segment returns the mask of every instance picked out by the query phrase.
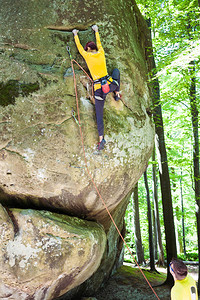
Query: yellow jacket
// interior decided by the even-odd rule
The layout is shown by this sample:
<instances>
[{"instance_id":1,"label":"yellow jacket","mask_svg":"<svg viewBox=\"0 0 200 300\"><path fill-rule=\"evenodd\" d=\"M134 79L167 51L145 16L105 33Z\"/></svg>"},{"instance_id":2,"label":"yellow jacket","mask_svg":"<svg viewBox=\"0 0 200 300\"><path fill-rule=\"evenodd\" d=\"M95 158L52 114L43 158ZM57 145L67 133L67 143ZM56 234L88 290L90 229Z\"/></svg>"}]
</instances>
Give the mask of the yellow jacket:
<instances>
[{"instance_id":1,"label":"yellow jacket","mask_svg":"<svg viewBox=\"0 0 200 300\"><path fill-rule=\"evenodd\" d=\"M96 80L107 75L107 69L106 65L105 54L101 44L100 39L99 32L95 32L96 38L96 44L99 52L95 53L85 51L80 42L78 35L75 35L75 42L78 49L80 53L83 57L85 60L90 71L91 77L92 75L93 80Z\"/></svg>"},{"instance_id":2,"label":"yellow jacket","mask_svg":"<svg viewBox=\"0 0 200 300\"><path fill-rule=\"evenodd\" d=\"M182 280L177 280L176 279L175 284L171 290L171 300L194 300L192 299L198 300L198 297L196 283L194 279L189 275L188 275ZM193 299L192 297L191 288L192 286L195 290L196 294Z\"/></svg>"}]
</instances>

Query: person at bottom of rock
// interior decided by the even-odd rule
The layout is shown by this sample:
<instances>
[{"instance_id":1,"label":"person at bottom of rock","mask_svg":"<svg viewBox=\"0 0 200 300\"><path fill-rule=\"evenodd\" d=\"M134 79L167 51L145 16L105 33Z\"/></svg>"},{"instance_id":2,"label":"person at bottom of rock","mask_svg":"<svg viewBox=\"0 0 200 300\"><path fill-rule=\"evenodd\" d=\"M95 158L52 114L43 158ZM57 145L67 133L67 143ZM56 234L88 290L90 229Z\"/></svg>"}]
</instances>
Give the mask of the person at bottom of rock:
<instances>
[{"instance_id":1,"label":"person at bottom of rock","mask_svg":"<svg viewBox=\"0 0 200 300\"><path fill-rule=\"evenodd\" d=\"M103 113L105 100L108 93L113 92L114 94L114 98L117 102L120 98L120 73L117 68L113 70L111 78L108 74L106 64L105 54L103 48L101 44L97 25L93 25L92 28L94 30L96 38L96 45L93 41L88 42L84 48L82 46L79 39L78 34L78 30L74 28L73 32L76 45L81 55L82 55L86 62L89 70L94 82L94 88L95 106L96 114L97 126L99 137L98 150L103 150L106 142L104 138L104 130Z\"/></svg>"},{"instance_id":2,"label":"person at bottom of rock","mask_svg":"<svg viewBox=\"0 0 200 300\"><path fill-rule=\"evenodd\" d=\"M175 283L171 290L171 300L198 300L197 289L196 283L194 279L188 274L187 266L181 260L177 259L172 259L169 266L170 270L170 272L172 275L174 279Z\"/></svg>"}]
</instances>

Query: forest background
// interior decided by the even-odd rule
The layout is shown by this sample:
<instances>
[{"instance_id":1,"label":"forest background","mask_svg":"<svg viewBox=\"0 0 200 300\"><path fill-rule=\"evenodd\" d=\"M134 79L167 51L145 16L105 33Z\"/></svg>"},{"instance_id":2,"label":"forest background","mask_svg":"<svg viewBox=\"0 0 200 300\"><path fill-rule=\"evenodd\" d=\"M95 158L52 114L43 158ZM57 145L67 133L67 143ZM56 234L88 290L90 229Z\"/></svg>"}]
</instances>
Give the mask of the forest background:
<instances>
[{"instance_id":1,"label":"forest background","mask_svg":"<svg viewBox=\"0 0 200 300\"><path fill-rule=\"evenodd\" d=\"M164 136L164 142L166 150L167 161L161 162L159 151L155 152L143 177L139 180L138 184L131 197L126 214L126 241L136 255L139 262L146 261L152 256L151 250L153 246L153 260L158 260L162 264L167 255L166 250L166 234L163 207L163 196L161 180L161 171L159 163L167 163L169 174L171 199L175 233L175 240L177 248L177 256L186 261L199 261L199 215L200 193L199 158L199 139L198 135L199 127L198 115L200 108L199 98L200 84L199 60L200 56L199 22L200 18L200 0L137 0L137 5L147 22L150 29L153 47L153 58L157 68L151 73L151 81L156 81L157 95L157 102L153 101L151 109L153 113L156 105L162 107L160 118L163 124ZM125 261L132 261L129 253L125 248ZM138 225L141 233L141 247L138 246ZM155 197L158 201L158 210L156 213ZM157 124L154 117L155 126L162 127L162 123ZM136 214L138 200L139 206L139 216ZM159 228L157 221L160 225L160 233L161 241L159 242ZM151 210L151 215L148 209L148 199ZM170 201L167 200L168 205L170 209Z\"/></svg>"}]
</instances>

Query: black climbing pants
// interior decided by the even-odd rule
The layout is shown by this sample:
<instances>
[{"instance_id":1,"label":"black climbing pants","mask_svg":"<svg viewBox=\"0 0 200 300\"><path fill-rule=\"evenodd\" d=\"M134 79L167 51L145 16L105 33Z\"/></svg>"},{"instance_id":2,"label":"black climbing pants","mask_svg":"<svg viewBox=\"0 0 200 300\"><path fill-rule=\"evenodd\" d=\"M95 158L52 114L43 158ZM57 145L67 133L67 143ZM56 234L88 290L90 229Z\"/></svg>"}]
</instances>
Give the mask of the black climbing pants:
<instances>
[{"instance_id":1,"label":"black climbing pants","mask_svg":"<svg viewBox=\"0 0 200 300\"><path fill-rule=\"evenodd\" d=\"M104 134L104 133L103 112L105 100L107 94L104 93L101 88L99 89L98 89L94 92L95 102L96 117L97 123L97 127L99 136L103 136ZM112 76L111 76L113 80L109 85L110 89L109 93L112 92L116 91L120 91L120 73L118 69L116 68L115 68L112 73Z\"/></svg>"}]
</instances>

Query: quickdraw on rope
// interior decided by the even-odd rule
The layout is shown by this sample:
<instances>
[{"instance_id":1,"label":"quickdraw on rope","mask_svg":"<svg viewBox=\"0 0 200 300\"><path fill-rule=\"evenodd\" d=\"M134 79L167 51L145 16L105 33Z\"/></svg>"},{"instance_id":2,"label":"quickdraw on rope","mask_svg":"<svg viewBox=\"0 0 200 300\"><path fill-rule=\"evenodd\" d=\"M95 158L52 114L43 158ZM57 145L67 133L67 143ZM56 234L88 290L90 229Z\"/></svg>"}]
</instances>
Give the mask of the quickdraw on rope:
<instances>
[{"instance_id":1,"label":"quickdraw on rope","mask_svg":"<svg viewBox=\"0 0 200 300\"><path fill-rule=\"evenodd\" d=\"M106 210L118 233L122 240L124 244L128 250L131 256L138 267L144 278L148 284L154 294L158 300L160 300L160 298L158 296L150 283L142 270L139 265L132 253L126 242L119 229L114 220L99 191L95 183L91 174L90 173L87 162L85 150L84 145L84 141L81 126L80 114L78 101L78 97L76 79L75 72L74 68L73 63L76 63L80 68L87 76L92 82L94 82L93 81L84 69L73 59L71 55L69 46L67 46L67 50L71 61L71 65L73 73L74 82L74 86L76 98L77 113L78 117L78 122L80 133L81 138L82 146L84 157L85 164L87 172L100 199L101 199L102 203Z\"/></svg>"},{"instance_id":2,"label":"quickdraw on rope","mask_svg":"<svg viewBox=\"0 0 200 300\"><path fill-rule=\"evenodd\" d=\"M75 115L75 112L73 108L72 109L72 116L79 127L80 126L82 126L78 123L80 122L78 121Z\"/></svg>"}]
</instances>

